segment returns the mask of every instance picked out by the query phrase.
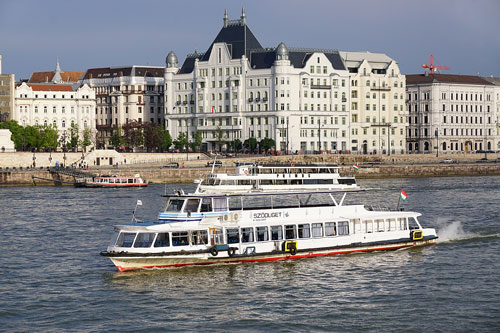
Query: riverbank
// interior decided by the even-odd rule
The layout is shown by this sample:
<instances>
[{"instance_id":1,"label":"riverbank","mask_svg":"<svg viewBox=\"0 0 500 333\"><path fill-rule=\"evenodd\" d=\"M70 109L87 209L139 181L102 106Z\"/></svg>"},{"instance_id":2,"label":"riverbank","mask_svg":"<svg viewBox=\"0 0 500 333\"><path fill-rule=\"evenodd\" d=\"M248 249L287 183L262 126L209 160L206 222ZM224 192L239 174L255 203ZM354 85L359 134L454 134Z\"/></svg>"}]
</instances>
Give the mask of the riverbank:
<instances>
[{"instance_id":1,"label":"riverbank","mask_svg":"<svg viewBox=\"0 0 500 333\"><path fill-rule=\"evenodd\" d=\"M345 163L340 166L340 174L345 175L352 175L359 179L401 178L426 177L469 176L500 175L500 163L472 163L432 164L373 164L373 162L359 162L360 170L354 170L351 163ZM123 176L128 176L139 174L151 183L161 184L170 183L191 183L194 179L205 178L212 169L196 165L190 165L183 168L175 169L164 168L160 166L131 166L115 168L105 167L91 167L88 172L99 174L115 174ZM26 169L20 170L16 169L0 170L0 186L62 185L69 185L74 179L68 176L50 173L45 167L41 169ZM229 160L224 160L226 166L217 168L215 172L235 173L235 167L230 165Z\"/></svg>"}]
</instances>

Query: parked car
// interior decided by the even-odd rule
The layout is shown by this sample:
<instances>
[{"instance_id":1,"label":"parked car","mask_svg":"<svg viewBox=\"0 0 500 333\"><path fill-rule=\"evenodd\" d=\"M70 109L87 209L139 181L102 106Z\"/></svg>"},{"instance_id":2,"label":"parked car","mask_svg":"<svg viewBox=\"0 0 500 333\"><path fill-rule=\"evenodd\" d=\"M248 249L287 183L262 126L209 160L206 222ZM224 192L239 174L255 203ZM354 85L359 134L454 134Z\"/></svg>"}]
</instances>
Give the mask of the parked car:
<instances>
[{"instance_id":1,"label":"parked car","mask_svg":"<svg viewBox=\"0 0 500 333\"><path fill-rule=\"evenodd\" d=\"M206 163L206 167L211 167L215 165L215 167L222 167L222 161L210 161Z\"/></svg>"},{"instance_id":2,"label":"parked car","mask_svg":"<svg viewBox=\"0 0 500 333\"><path fill-rule=\"evenodd\" d=\"M456 161L451 158L447 158L443 160L442 163L448 163L446 164L456 163Z\"/></svg>"},{"instance_id":3,"label":"parked car","mask_svg":"<svg viewBox=\"0 0 500 333\"><path fill-rule=\"evenodd\" d=\"M487 163L489 160L485 157L482 158L478 160L476 160L476 163Z\"/></svg>"},{"instance_id":4,"label":"parked car","mask_svg":"<svg viewBox=\"0 0 500 333\"><path fill-rule=\"evenodd\" d=\"M163 168L179 168L179 163L177 162L169 162L169 163L163 166Z\"/></svg>"}]
</instances>

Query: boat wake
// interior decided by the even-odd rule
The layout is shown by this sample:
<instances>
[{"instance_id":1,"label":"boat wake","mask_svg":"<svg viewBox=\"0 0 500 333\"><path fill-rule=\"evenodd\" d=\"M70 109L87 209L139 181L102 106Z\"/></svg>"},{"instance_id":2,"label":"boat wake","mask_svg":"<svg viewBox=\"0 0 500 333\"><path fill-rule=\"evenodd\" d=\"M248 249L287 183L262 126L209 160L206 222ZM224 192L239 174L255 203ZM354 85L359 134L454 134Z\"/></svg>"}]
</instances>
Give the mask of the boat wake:
<instances>
[{"instance_id":1,"label":"boat wake","mask_svg":"<svg viewBox=\"0 0 500 333\"><path fill-rule=\"evenodd\" d=\"M485 234L487 235L466 231L464 230L462 222L456 221L449 223L443 221L442 223L437 223L437 233L438 237L437 243L446 243L466 241L485 239L492 238L499 238L500 234Z\"/></svg>"}]
</instances>

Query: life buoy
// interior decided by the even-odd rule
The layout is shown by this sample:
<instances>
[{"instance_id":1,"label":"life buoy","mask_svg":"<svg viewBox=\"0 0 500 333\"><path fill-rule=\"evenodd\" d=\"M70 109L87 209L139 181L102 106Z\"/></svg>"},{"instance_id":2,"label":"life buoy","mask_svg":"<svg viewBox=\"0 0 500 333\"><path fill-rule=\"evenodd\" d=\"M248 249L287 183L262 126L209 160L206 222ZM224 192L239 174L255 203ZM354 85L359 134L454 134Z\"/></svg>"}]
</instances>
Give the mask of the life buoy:
<instances>
[{"instance_id":1,"label":"life buoy","mask_svg":"<svg viewBox=\"0 0 500 333\"><path fill-rule=\"evenodd\" d=\"M296 247L291 247L290 249L290 253L291 255L295 255L297 250Z\"/></svg>"},{"instance_id":2,"label":"life buoy","mask_svg":"<svg viewBox=\"0 0 500 333\"><path fill-rule=\"evenodd\" d=\"M290 166L293 167L295 166L295 163L293 162L291 162Z\"/></svg>"},{"instance_id":3,"label":"life buoy","mask_svg":"<svg viewBox=\"0 0 500 333\"><path fill-rule=\"evenodd\" d=\"M211 247L209 251L212 256L216 256L218 255L218 251L215 247Z\"/></svg>"},{"instance_id":4,"label":"life buoy","mask_svg":"<svg viewBox=\"0 0 500 333\"><path fill-rule=\"evenodd\" d=\"M235 254L235 248L231 248L231 246L228 250L228 253L229 257L233 257Z\"/></svg>"},{"instance_id":5,"label":"life buoy","mask_svg":"<svg viewBox=\"0 0 500 333\"><path fill-rule=\"evenodd\" d=\"M246 168L244 171L244 174L248 174L248 170Z\"/></svg>"}]
</instances>

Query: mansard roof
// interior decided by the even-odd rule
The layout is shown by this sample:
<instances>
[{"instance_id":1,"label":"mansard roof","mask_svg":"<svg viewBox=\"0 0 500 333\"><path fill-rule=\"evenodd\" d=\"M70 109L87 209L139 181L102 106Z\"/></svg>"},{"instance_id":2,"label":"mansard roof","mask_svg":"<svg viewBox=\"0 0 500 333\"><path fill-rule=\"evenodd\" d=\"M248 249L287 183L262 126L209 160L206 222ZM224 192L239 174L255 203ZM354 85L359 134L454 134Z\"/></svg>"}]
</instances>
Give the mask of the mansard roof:
<instances>
[{"instance_id":1,"label":"mansard roof","mask_svg":"<svg viewBox=\"0 0 500 333\"><path fill-rule=\"evenodd\" d=\"M288 55L291 65L295 68L304 68L307 62L313 53L323 53L328 58L334 69L341 70L345 70L346 68L342 59L338 51L332 50L312 49L288 48ZM258 69L270 68L276 59L276 49L263 49L259 50L252 50L250 57L251 68Z\"/></svg>"},{"instance_id":2,"label":"mansard roof","mask_svg":"<svg viewBox=\"0 0 500 333\"><path fill-rule=\"evenodd\" d=\"M463 75L449 74L406 74L406 84L416 84L439 83L454 83L486 85L492 85L494 84L478 76Z\"/></svg>"},{"instance_id":3,"label":"mansard roof","mask_svg":"<svg viewBox=\"0 0 500 333\"><path fill-rule=\"evenodd\" d=\"M138 76L155 77L159 77L163 78L165 68L163 67L141 66L137 66L133 66L119 67L113 67L95 68L89 69L84 73L83 79L109 78L116 77Z\"/></svg>"},{"instance_id":4,"label":"mansard roof","mask_svg":"<svg viewBox=\"0 0 500 333\"><path fill-rule=\"evenodd\" d=\"M203 53L201 54L196 53L192 54L188 54L179 72L179 74L184 74L193 72L195 61L197 59L201 60L204 55Z\"/></svg>"},{"instance_id":5,"label":"mansard roof","mask_svg":"<svg viewBox=\"0 0 500 333\"><path fill-rule=\"evenodd\" d=\"M247 25L238 20L239 21L230 21L230 23L222 28L217 36L201 59L203 61L207 61L210 56L214 43L227 43L232 59L240 59L244 53L248 59L251 49L259 49L263 48Z\"/></svg>"}]
</instances>

